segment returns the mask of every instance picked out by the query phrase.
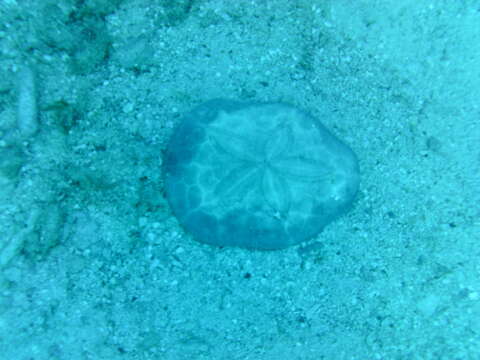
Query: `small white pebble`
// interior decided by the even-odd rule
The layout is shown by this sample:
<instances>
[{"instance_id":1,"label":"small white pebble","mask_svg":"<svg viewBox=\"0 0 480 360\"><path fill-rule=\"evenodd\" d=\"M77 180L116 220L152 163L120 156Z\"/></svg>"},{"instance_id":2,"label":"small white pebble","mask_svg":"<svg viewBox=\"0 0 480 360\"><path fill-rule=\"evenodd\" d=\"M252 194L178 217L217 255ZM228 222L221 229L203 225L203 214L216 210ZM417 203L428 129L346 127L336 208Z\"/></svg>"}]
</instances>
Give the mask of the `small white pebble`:
<instances>
[{"instance_id":1,"label":"small white pebble","mask_svg":"<svg viewBox=\"0 0 480 360\"><path fill-rule=\"evenodd\" d=\"M433 315L437 310L439 306L441 301L439 297L433 294L431 294L420 300L417 304L417 308L424 316L429 317Z\"/></svg>"},{"instance_id":2,"label":"small white pebble","mask_svg":"<svg viewBox=\"0 0 480 360\"><path fill-rule=\"evenodd\" d=\"M124 105L122 109L124 113L130 113L134 108L134 107L133 103L128 103Z\"/></svg>"},{"instance_id":3,"label":"small white pebble","mask_svg":"<svg viewBox=\"0 0 480 360\"><path fill-rule=\"evenodd\" d=\"M184 248L180 247L178 247L175 251L176 254L181 254L185 252Z\"/></svg>"},{"instance_id":4,"label":"small white pebble","mask_svg":"<svg viewBox=\"0 0 480 360\"><path fill-rule=\"evenodd\" d=\"M140 217L138 223L139 221L139 226L142 227L146 226L148 222L148 219L145 217Z\"/></svg>"},{"instance_id":5,"label":"small white pebble","mask_svg":"<svg viewBox=\"0 0 480 360\"><path fill-rule=\"evenodd\" d=\"M479 298L479 293L475 291L472 291L474 292L470 292L468 295L468 298L471 300L478 300Z\"/></svg>"}]
</instances>

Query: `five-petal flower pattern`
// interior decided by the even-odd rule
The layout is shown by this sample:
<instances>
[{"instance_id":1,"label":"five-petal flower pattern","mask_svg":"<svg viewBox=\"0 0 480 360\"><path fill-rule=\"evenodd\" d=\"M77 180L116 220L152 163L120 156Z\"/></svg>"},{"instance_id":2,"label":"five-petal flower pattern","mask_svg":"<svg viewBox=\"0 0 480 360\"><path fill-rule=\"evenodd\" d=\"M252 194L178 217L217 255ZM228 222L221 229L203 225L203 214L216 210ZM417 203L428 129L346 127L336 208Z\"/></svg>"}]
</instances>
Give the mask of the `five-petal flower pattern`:
<instances>
[{"instance_id":1,"label":"five-petal flower pattern","mask_svg":"<svg viewBox=\"0 0 480 360\"><path fill-rule=\"evenodd\" d=\"M251 195L256 196L267 204L273 214L284 218L288 215L292 202L292 187L297 183L308 183L324 181L328 172L325 164L313 157L311 157L295 148L302 145L295 142L292 126L285 122L275 125L269 132L257 132L254 137L242 133L216 127L210 127L209 132L211 141L219 159L228 159L221 161L226 167L216 185L215 192L226 201L247 203ZM248 204L244 204L247 209Z\"/></svg>"}]
</instances>

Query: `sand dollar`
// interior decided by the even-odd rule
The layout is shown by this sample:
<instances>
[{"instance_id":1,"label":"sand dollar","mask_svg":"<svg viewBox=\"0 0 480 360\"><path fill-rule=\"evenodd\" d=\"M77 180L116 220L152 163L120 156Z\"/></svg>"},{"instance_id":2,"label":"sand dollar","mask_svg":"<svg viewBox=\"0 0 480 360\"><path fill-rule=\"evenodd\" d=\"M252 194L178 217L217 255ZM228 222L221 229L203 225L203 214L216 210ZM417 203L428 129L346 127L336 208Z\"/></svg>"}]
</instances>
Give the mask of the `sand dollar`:
<instances>
[{"instance_id":1,"label":"sand dollar","mask_svg":"<svg viewBox=\"0 0 480 360\"><path fill-rule=\"evenodd\" d=\"M348 209L354 199L359 183L359 171L357 159L352 150L333 135L317 120L305 112L287 104L277 103L243 103L217 98L200 105L187 114L175 130L168 145L164 161L164 178L166 196L174 213L183 227L198 241L219 246L236 246L254 249L270 250L283 248L309 239L317 234L329 223Z\"/></svg>"}]
</instances>

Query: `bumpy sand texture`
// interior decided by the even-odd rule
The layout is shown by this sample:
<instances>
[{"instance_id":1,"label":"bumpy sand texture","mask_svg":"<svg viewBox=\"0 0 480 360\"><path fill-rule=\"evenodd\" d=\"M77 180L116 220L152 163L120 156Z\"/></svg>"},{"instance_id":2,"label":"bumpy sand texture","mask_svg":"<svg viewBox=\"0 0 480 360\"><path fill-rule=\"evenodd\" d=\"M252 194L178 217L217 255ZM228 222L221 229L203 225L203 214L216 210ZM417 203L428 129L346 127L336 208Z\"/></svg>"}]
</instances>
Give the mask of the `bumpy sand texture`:
<instances>
[{"instance_id":1,"label":"bumpy sand texture","mask_svg":"<svg viewBox=\"0 0 480 360\"><path fill-rule=\"evenodd\" d=\"M175 214L183 226L199 241L220 246L236 246L257 249L279 249L307 240L318 233L329 223L347 209L353 200L358 188L359 172L356 158L351 150L337 139L315 119L291 106L283 104L244 104L226 100L212 100L198 107L188 114L176 130L168 147L165 162L165 184L167 197Z\"/></svg>"}]
</instances>

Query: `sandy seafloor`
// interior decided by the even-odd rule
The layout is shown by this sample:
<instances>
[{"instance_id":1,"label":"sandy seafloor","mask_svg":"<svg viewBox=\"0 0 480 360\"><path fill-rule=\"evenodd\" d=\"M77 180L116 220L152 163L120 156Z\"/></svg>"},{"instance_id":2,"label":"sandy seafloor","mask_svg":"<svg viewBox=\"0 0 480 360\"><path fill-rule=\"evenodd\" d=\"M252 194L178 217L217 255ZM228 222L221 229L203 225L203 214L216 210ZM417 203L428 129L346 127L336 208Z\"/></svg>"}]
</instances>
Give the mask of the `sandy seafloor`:
<instances>
[{"instance_id":1,"label":"sandy seafloor","mask_svg":"<svg viewBox=\"0 0 480 360\"><path fill-rule=\"evenodd\" d=\"M39 130L30 137L12 145L0 137L0 256L5 262L0 275L0 358L8 360L79 359L301 359L480 359L480 107L480 1L237 0L206 0L169 2L148 0L100 1L1 0L0 9L0 136L17 131L18 69L26 65L36 71ZM320 116L319 104L328 104L335 112L320 121L353 148L361 163L361 188L352 210L307 244L278 251L262 252L202 245L183 232L163 198L161 164L166 142L182 115L200 102L219 97L250 101L285 101Z\"/></svg>"}]
</instances>

